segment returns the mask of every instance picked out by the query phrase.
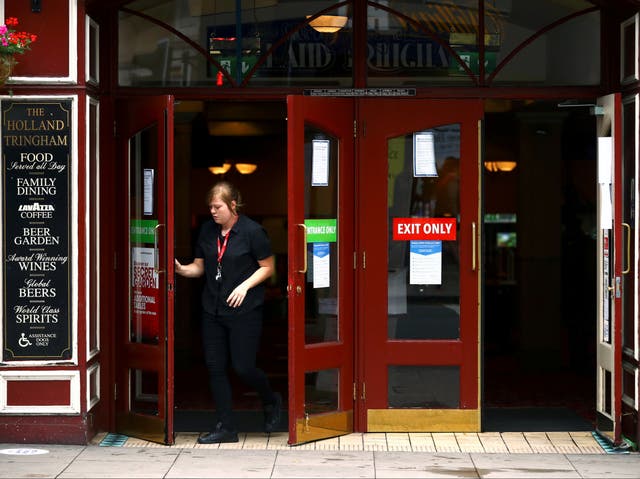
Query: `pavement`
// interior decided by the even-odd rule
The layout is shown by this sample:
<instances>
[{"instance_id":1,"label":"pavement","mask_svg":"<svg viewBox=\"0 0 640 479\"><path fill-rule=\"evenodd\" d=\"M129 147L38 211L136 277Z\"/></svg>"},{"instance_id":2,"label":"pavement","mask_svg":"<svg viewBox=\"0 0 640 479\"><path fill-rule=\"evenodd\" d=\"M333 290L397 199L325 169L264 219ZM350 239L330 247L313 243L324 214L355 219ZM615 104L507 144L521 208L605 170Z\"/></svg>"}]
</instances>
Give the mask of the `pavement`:
<instances>
[{"instance_id":1,"label":"pavement","mask_svg":"<svg viewBox=\"0 0 640 479\"><path fill-rule=\"evenodd\" d=\"M631 451L590 454L540 453L467 453L372 450L315 450L292 447L273 449L245 449L219 448L202 448L171 446L157 447L115 447L98 445L0 444L0 478L183 478L351 478L571 478L640 478L640 454Z\"/></svg>"}]
</instances>

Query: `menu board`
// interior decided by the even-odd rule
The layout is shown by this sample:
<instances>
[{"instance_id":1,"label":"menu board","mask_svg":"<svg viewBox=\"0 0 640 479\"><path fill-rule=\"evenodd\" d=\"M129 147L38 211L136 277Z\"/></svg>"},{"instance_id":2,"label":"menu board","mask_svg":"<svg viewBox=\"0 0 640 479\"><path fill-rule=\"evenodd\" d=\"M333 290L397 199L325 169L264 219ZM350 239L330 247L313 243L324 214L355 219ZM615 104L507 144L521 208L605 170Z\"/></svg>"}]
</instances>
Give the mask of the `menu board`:
<instances>
[{"instance_id":1,"label":"menu board","mask_svg":"<svg viewBox=\"0 0 640 479\"><path fill-rule=\"evenodd\" d=\"M72 99L31 100L8 99L2 101L2 125L1 134L3 167L2 172L3 208L2 213L3 251L3 361L32 360L66 360L72 357L72 326L70 310L70 216L69 212Z\"/></svg>"}]
</instances>

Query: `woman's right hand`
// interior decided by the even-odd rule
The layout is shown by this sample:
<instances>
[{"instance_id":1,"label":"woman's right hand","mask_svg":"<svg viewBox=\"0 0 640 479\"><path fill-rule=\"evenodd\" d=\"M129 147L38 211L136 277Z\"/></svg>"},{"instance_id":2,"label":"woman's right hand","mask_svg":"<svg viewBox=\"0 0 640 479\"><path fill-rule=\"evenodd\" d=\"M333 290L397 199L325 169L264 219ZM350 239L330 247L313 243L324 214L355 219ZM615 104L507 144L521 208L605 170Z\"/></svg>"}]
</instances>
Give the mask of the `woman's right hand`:
<instances>
[{"instance_id":1,"label":"woman's right hand","mask_svg":"<svg viewBox=\"0 0 640 479\"><path fill-rule=\"evenodd\" d=\"M183 267L183 265L176 259L174 259L174 265L175 271L176 273L181 275L184 276Z\"/></svg>"},{"instance_id":2,"label":"woman's right hand","mask_svg":"<svg viewBox=\"0 0 640 479\"><path fill-rule=\"evenodd\" d=\"M203 276L204 272L204 258L195 258L192 263L186 265L182 265L178 260L174 258L174 265L175 273L185 277L190 277L190 278Z\"/></svg>"}]
</instances>

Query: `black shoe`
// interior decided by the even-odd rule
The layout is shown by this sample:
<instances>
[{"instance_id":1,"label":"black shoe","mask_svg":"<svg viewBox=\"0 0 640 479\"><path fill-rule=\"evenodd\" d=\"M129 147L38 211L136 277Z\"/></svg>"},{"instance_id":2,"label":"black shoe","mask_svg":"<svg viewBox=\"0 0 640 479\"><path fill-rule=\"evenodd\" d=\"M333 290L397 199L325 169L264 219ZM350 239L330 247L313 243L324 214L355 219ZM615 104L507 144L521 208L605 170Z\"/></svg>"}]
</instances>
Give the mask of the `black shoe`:
<instances>
[{"instance_id":1,"label":"black shoe","mask_svg":"<svg viewBox=\"0 0 640 479\"><path fill-rule=\"evenodd\" d=\"M223 428L221 423L218 423L214 431L204 434L199 437L197 441L200 444L230 443L239 442L238 436L236 431L226 430L228 429Z\"/></svg>"},{"instance_id":2,"label":"black shoe","mask_svg":"<svg viewBox=\"0 0 640 479\"><path fill-rule=\"evenodd\" d=\"M278 393L274 393L275 398L275 402L272 404L265 405L264 410L264 431L267 433L272 433L276 429L280 422L281 416L282 402L283 404L282 396Z\"/></svg>"}]
</instances>

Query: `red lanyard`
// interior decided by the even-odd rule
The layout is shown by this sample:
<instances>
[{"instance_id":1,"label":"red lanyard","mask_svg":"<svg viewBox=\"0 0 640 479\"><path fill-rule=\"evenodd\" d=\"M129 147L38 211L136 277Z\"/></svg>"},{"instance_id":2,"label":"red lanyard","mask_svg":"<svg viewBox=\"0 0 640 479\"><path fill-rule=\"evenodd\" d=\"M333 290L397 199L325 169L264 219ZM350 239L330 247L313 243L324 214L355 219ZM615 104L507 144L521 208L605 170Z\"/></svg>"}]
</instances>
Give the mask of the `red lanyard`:
<instances>
[{"instance_id":1,"label":"red lanyard","mask_svg":"<svg viewBox=\"0 0 640 479\"><path fill-rule=\"evenodd\" d=\"M230 230L225 237L222 247L221 246L219 237L218 235L217 242L217 248L218 254L217 259L218 263L220 263L223 257L227 247L228 240L230 235Z\"/></svg>"}]
</instances>

